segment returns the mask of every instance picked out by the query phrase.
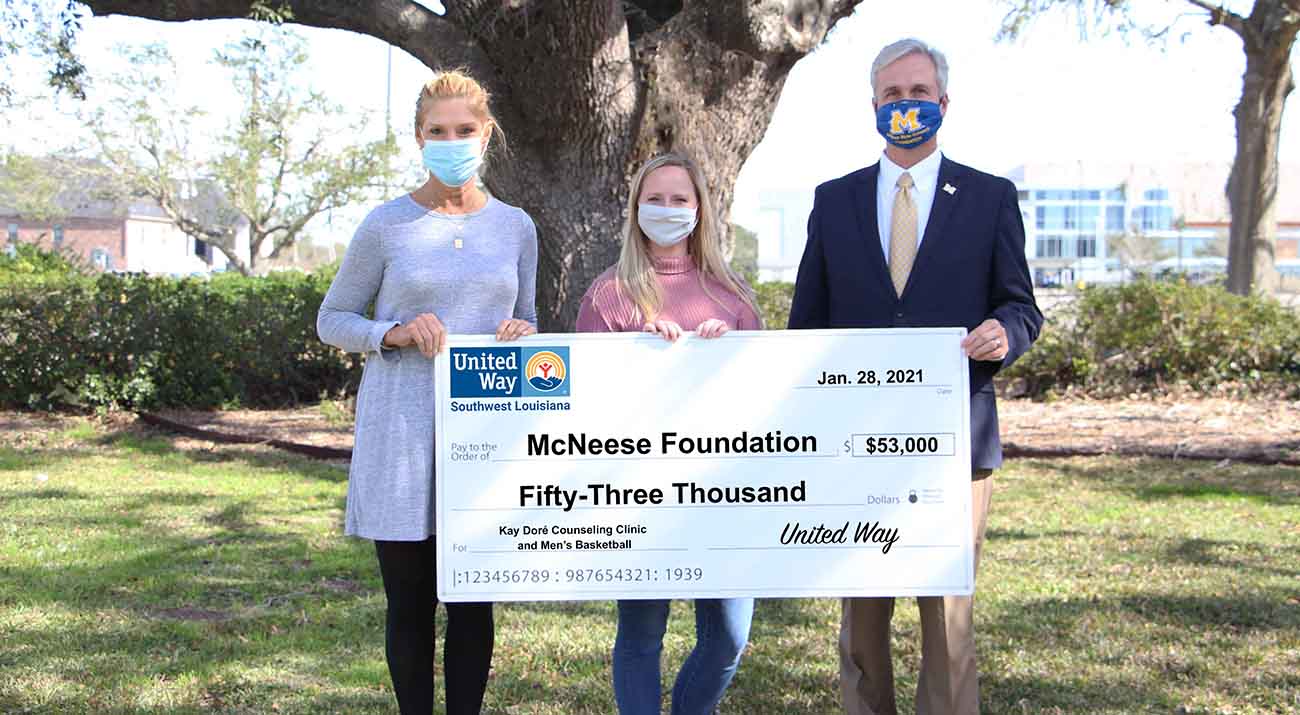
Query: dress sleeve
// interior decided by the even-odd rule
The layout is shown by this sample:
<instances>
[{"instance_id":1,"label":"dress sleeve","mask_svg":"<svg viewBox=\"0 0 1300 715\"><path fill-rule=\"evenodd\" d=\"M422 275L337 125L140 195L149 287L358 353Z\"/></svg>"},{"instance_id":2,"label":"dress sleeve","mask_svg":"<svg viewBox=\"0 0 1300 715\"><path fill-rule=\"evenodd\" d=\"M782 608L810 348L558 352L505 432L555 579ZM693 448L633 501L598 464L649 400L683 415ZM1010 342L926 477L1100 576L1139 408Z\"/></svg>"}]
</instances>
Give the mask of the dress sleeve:
<instances>
[{"instance_id":1,"label":"dress sleeve","mask_svg":"<svg viewBox=\"0 0 1300 715\"><path fill-rule=\"evenodd\" d=\"M400 323L393 321L376 321L367 317L367 311L379 292L385 270L381 232L368 218L358 228L348 247L341 265L318 311L317 328L320 339L327 344L353 353L383 352L381 344L386 332Z\"/></svg>"},{"instance_id":2,"label":"dress sleeve","mask_svg":"<svg viewBox=\"0 0 1300 715\"><path fill-rule=\"evenodd\" d=\"M513 313L514 318L525 320L537 328L536 293L536 280L538 257L538 239L535 224L527 214L521 211L524 231L520 251L518 266L518 288L516 304Z\"/></svg>"}]
</instances>

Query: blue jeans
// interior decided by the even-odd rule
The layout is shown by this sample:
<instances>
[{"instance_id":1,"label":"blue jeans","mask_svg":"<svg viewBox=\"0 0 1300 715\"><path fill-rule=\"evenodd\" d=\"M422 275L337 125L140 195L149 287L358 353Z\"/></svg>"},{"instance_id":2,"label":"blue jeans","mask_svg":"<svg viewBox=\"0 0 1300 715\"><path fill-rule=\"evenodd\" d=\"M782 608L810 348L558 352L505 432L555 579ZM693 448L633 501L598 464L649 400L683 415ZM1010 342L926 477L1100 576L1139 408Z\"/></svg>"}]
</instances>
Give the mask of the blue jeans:
<instances>
[{"instance_id":1,"label":"blue jeans","mask_svg":"<svg viewBox=\"0 0 1300 715\"><path fill-rule=\"evenodd\" d=\"M672 694L672 715L712 715L735 674L748 638L754 605L753 598L701 599L695 601L697 643L678 674ZM669 600L619 600L618 605L618 629L613 654L613 677L616 702L621 715L659 715L661 695L660 656L669 613Z\"/></svg>"}]
</instances>

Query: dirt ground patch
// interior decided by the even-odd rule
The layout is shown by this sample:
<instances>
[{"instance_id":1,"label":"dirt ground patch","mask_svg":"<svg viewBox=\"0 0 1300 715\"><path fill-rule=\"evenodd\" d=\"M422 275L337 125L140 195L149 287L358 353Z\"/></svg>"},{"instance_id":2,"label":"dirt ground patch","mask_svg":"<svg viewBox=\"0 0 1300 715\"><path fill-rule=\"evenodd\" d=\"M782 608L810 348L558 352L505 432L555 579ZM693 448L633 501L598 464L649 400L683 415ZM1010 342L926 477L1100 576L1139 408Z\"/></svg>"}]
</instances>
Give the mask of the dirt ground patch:
<instances>
[{"instance_id":1,"label":"dirt ground patch","mask_svg":"<svg viewBox=\"0 0 1300 715\"><path fill-rule=\"evenodd\" d=\"M155 411L159 416L191 426L233 434L257 436L269 439L279 439L313 446L351 448L353 439L353 426L350 421L329 417L318 406L281 410L243 410L207 411L172 409Z\"/></svg>"},{"instance_id":2,"label":"dirt ground patch","mask_svg":"<svg viewBox=\"0 0 1300 715\"><path fill-rule=\"evenodd\" d=\"M1191 453L1223 453L1225 457L1235 454L1262 453L1285 459L1300 458L1300 402L1273 399L1235 400L1212 398L1149 398L1100 401L1073 399L1048 403L1009 399L999 403L1001 433L1005 441L1024 447L1090 449L1120 451L1134 447L1159 449L1175 456Z\"/></svg>"}]
</instances>

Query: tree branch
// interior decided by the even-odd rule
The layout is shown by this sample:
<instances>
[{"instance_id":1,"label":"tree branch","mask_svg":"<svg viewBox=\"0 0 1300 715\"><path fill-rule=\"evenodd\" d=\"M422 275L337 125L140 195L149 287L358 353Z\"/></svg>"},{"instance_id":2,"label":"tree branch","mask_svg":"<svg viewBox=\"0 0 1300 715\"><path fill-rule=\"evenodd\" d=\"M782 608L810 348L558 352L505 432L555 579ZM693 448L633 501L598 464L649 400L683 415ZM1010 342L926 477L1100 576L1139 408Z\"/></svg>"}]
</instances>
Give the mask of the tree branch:
<instances>
[{"instance_id":1,"label":"tree branch","mask_svg":"<svg viewBox=\"0 0 1300 715\"><path fill-rule=\"evenodd\" d=\"M480 76L487 76L491 66L486 57L469 35L449 20L410 0L370 0L363 2L344 0L284 0L292 15L290 22L316 27L340 29L372 36L405 50L429 66L466 66ZM155 2L151 0L83 0L97 14L120 14L155 20L175 22L210 19L249 19L256 3L251 0L172 0L168 2Z\"/></svg>"},{"instance_id":2,"label":"tree branch","mask_svg":"<svg viewBox=\"0 0 1300 715\"><path fill-rule=\"evenodd\" d=\"M624 0L623 5L630 39L634 44L639 37L659 29L683 9L683 0Z\"/></svg>"},{"instance_id":3,"label":"tree branch","mask_svg":"<svg viewBox=\"0 0 1300 715\"><path fill-rule=\"evenodd\" d=\"M1185 0L1191 4L1210 13L1209 25L1223 25L1244 38L1247 33L1246 19L1240 15L1219 4L1205 0Z\"/></svg>"},{"instance_id":4,"label":"tree branch","mask_svg":"<svg viewBox=\"0 0 1300 715\"><path fill-rule=\"evenodd\" d=\"M792 62L812 51L838 21L851 14L861 0L790 0L756 3L749 0L705 0L691 5L704 6L706 18L703 28L707 35L725 49L742 52L764 62L781 59Z\"/></svg>"},{"instance_id":5,"label":"tree branch","mask_svg":"<svg viewBox=\"0 0 1300 715\"><path fill-rule=\"evenodd\" d=\"M273 214L278 205L289 161L290 143L289 134L281 130L272 139L271 144L276 147L279 155L276 174L271 183L270 197L266 211L268 215Z\"/></svg>"}]
</instances>

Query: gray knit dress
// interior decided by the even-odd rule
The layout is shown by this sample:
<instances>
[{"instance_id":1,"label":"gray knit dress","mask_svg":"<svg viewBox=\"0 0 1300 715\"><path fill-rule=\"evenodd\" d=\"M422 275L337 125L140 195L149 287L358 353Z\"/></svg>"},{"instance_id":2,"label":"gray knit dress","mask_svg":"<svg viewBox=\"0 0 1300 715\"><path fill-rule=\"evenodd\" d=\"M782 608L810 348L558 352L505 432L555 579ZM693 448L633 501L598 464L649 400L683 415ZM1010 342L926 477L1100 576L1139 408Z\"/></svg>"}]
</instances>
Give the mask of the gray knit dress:
<instances>
[{"instance_id":1,"label":"gray knit dress","mask_svg":"<svg viewBox=\"0 0 1300 715\"><path fill-rule=\"evenodd\" d=\"M535 291L537 244L535 225L524 211L491 198L481 210L467 215L447 215L430 211L405 195L373 209L358 228L318 314L317 331L323 342L347 351L367 354L357 401L355 438L346 504L345 534L376 540L420 541L435 533L434 490L434 365L413 346L397 350L381 349L382 338L390 328L424 313L434 313L453 335L493 334L501 321L513 317L536 324ZM373 319L366 314L373 301Z\"/></svg>"}]
</instances>

